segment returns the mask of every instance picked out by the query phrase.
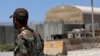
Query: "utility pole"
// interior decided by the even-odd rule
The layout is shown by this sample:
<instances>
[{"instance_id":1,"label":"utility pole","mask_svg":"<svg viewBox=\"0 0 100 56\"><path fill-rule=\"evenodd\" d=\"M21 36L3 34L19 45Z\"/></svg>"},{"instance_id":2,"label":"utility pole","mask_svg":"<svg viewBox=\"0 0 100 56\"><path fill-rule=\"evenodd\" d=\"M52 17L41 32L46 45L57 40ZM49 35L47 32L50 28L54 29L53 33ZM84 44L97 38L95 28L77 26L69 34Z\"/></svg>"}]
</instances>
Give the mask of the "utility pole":
<instances>
[{"instance_id":1,"label":"utility pole","mask_svg":"<svg viewBox=\"0 0 100 56\"><path fill-rule=\"evenodd\" d=\"M64 4L63 0L62 1L62 7Z\"/></svg>"},{"instance_id":2,"label":"utility pole","mask_svg":"<svg viewBox=\"0 0 100 56\"><path fill-rule=\"evenodd\" d=\"M94 24L94 15L93 4L93 0L91 0L91 7L92 13L91 13L92 25L92 29L93 37L92 35L93 39L95 37L95 33Z\"/></svg>"}]
</instances>

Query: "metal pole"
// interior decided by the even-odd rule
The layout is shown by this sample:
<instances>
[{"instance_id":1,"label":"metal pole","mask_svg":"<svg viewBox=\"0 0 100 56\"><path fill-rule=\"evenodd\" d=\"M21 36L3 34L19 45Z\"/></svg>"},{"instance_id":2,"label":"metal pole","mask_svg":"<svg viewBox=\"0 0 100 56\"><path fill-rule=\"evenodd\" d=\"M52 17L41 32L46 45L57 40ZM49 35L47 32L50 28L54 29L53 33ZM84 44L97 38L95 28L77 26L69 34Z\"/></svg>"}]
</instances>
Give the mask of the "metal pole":
<instances>
[{"instance_id":1,"label":"metal pole","mask_svg":"<svg viewBox=\"0 0 100 56\"><path fill-rule=\"evenodd\" d=\"M92 25L92 30L93 36L92 36L94 39L95 35L94 24L94 15L93 4L93 0L91 0L91 7L92 13L91 13Z\"/></svg>"},{"instance_id":2,"label":"metal pole","mask_svg":"<svg viewBox=\"0 0 100 56\"><path fill-rule=\"evenodd\" d=\"M62 7L64 5L63 0L62 1Z\"/></svg>"}]
</instances>

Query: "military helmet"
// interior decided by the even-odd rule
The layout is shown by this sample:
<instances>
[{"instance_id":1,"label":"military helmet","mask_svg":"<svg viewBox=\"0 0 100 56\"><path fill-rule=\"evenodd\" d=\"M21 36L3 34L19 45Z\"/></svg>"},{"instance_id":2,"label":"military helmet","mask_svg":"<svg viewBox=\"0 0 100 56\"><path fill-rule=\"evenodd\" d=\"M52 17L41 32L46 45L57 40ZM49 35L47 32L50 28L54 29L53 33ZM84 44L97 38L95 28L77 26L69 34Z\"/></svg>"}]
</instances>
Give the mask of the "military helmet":
<instances>
[{"instance_id":1,"label":"military helmet","mask_svg":"<svg viewBox=\"0 0 100 56\"><path fill-rule=\"evenodd\" d=\"M23 20L27 20L28 18L28 11L24 8L18 8L14 11L13 15L10 16L11 19L12 17L18 19Z\"/></svg>"}]
</instances>

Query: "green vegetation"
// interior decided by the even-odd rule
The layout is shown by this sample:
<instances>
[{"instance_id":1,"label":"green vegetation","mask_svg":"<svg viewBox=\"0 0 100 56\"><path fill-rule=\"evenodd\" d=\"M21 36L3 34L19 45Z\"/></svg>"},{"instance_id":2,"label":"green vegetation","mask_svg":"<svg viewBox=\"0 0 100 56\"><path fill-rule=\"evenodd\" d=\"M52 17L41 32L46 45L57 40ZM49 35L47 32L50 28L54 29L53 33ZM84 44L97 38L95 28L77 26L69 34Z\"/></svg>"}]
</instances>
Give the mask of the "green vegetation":
<instances>
[{"instance_id":1,"label":"green vegetation","mask_svg":"<svg viewBox=\"0 0 100 56\"><path fill-rule=\"evenodd\" d=\"M4 45L0 44L0 51L13 51L14 50L14 46L11 44L6 44Z\"/></svg>"}]
</instances>

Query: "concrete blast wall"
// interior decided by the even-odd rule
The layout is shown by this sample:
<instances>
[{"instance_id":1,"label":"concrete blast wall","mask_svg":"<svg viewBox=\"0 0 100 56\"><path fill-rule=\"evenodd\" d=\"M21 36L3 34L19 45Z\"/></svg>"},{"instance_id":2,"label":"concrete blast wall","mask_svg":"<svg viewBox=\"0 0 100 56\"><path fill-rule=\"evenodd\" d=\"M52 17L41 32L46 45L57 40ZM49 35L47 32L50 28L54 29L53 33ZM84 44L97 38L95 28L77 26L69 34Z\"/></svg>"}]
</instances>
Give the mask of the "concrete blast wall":
<instances>
[{"instance_id":1,"label":"concrete blast wall","mask_svg":"<svg viewBox=\"0 0 100 56\"><path fill-rule=\"evenodd\" d=\"M13 27L12 25L1 25L0 28L0 44L2 44L13 43L14 39L17 34L17 32ZM44 25L42 24L30 24L29 27L35 31L39 33L40 33L41 36L44 40Z\"/></svg>"},{"instance_id":2,"label":"concrete blast wall","mask_svg":"<svg viewBox=\"0 0 100 56\"><path fill-rule=\"evenodd\" d=\"M14 26L0 26L0 44L11 43L12 43L12 42L14 39L15 35L15 31L13 27Z\"/></svg>"},{"instance_id":3,"label":"concrete blast wall","mask_svg":"<svg viewBox=\"0 0 100 56\"><path fill-rule=\"evenodd\" d=\"M44 39L44 24L30 24L29 27L40 34L43 39Z\"/></svg>"},{"instance_id":4,"label":"concrete blast wall","mask_svg":"<svg viewBox=\"0 0 100 56\"><path fill-rule=\"evenodd\" d=\"M44 34L45 40L51 40L51 35L59 34L63 34L64 32L64 27L63 29L64 25L62 22L54 22L50 21L52 22L48 22L44 24Z\"/></svg>"}]
</instances>

